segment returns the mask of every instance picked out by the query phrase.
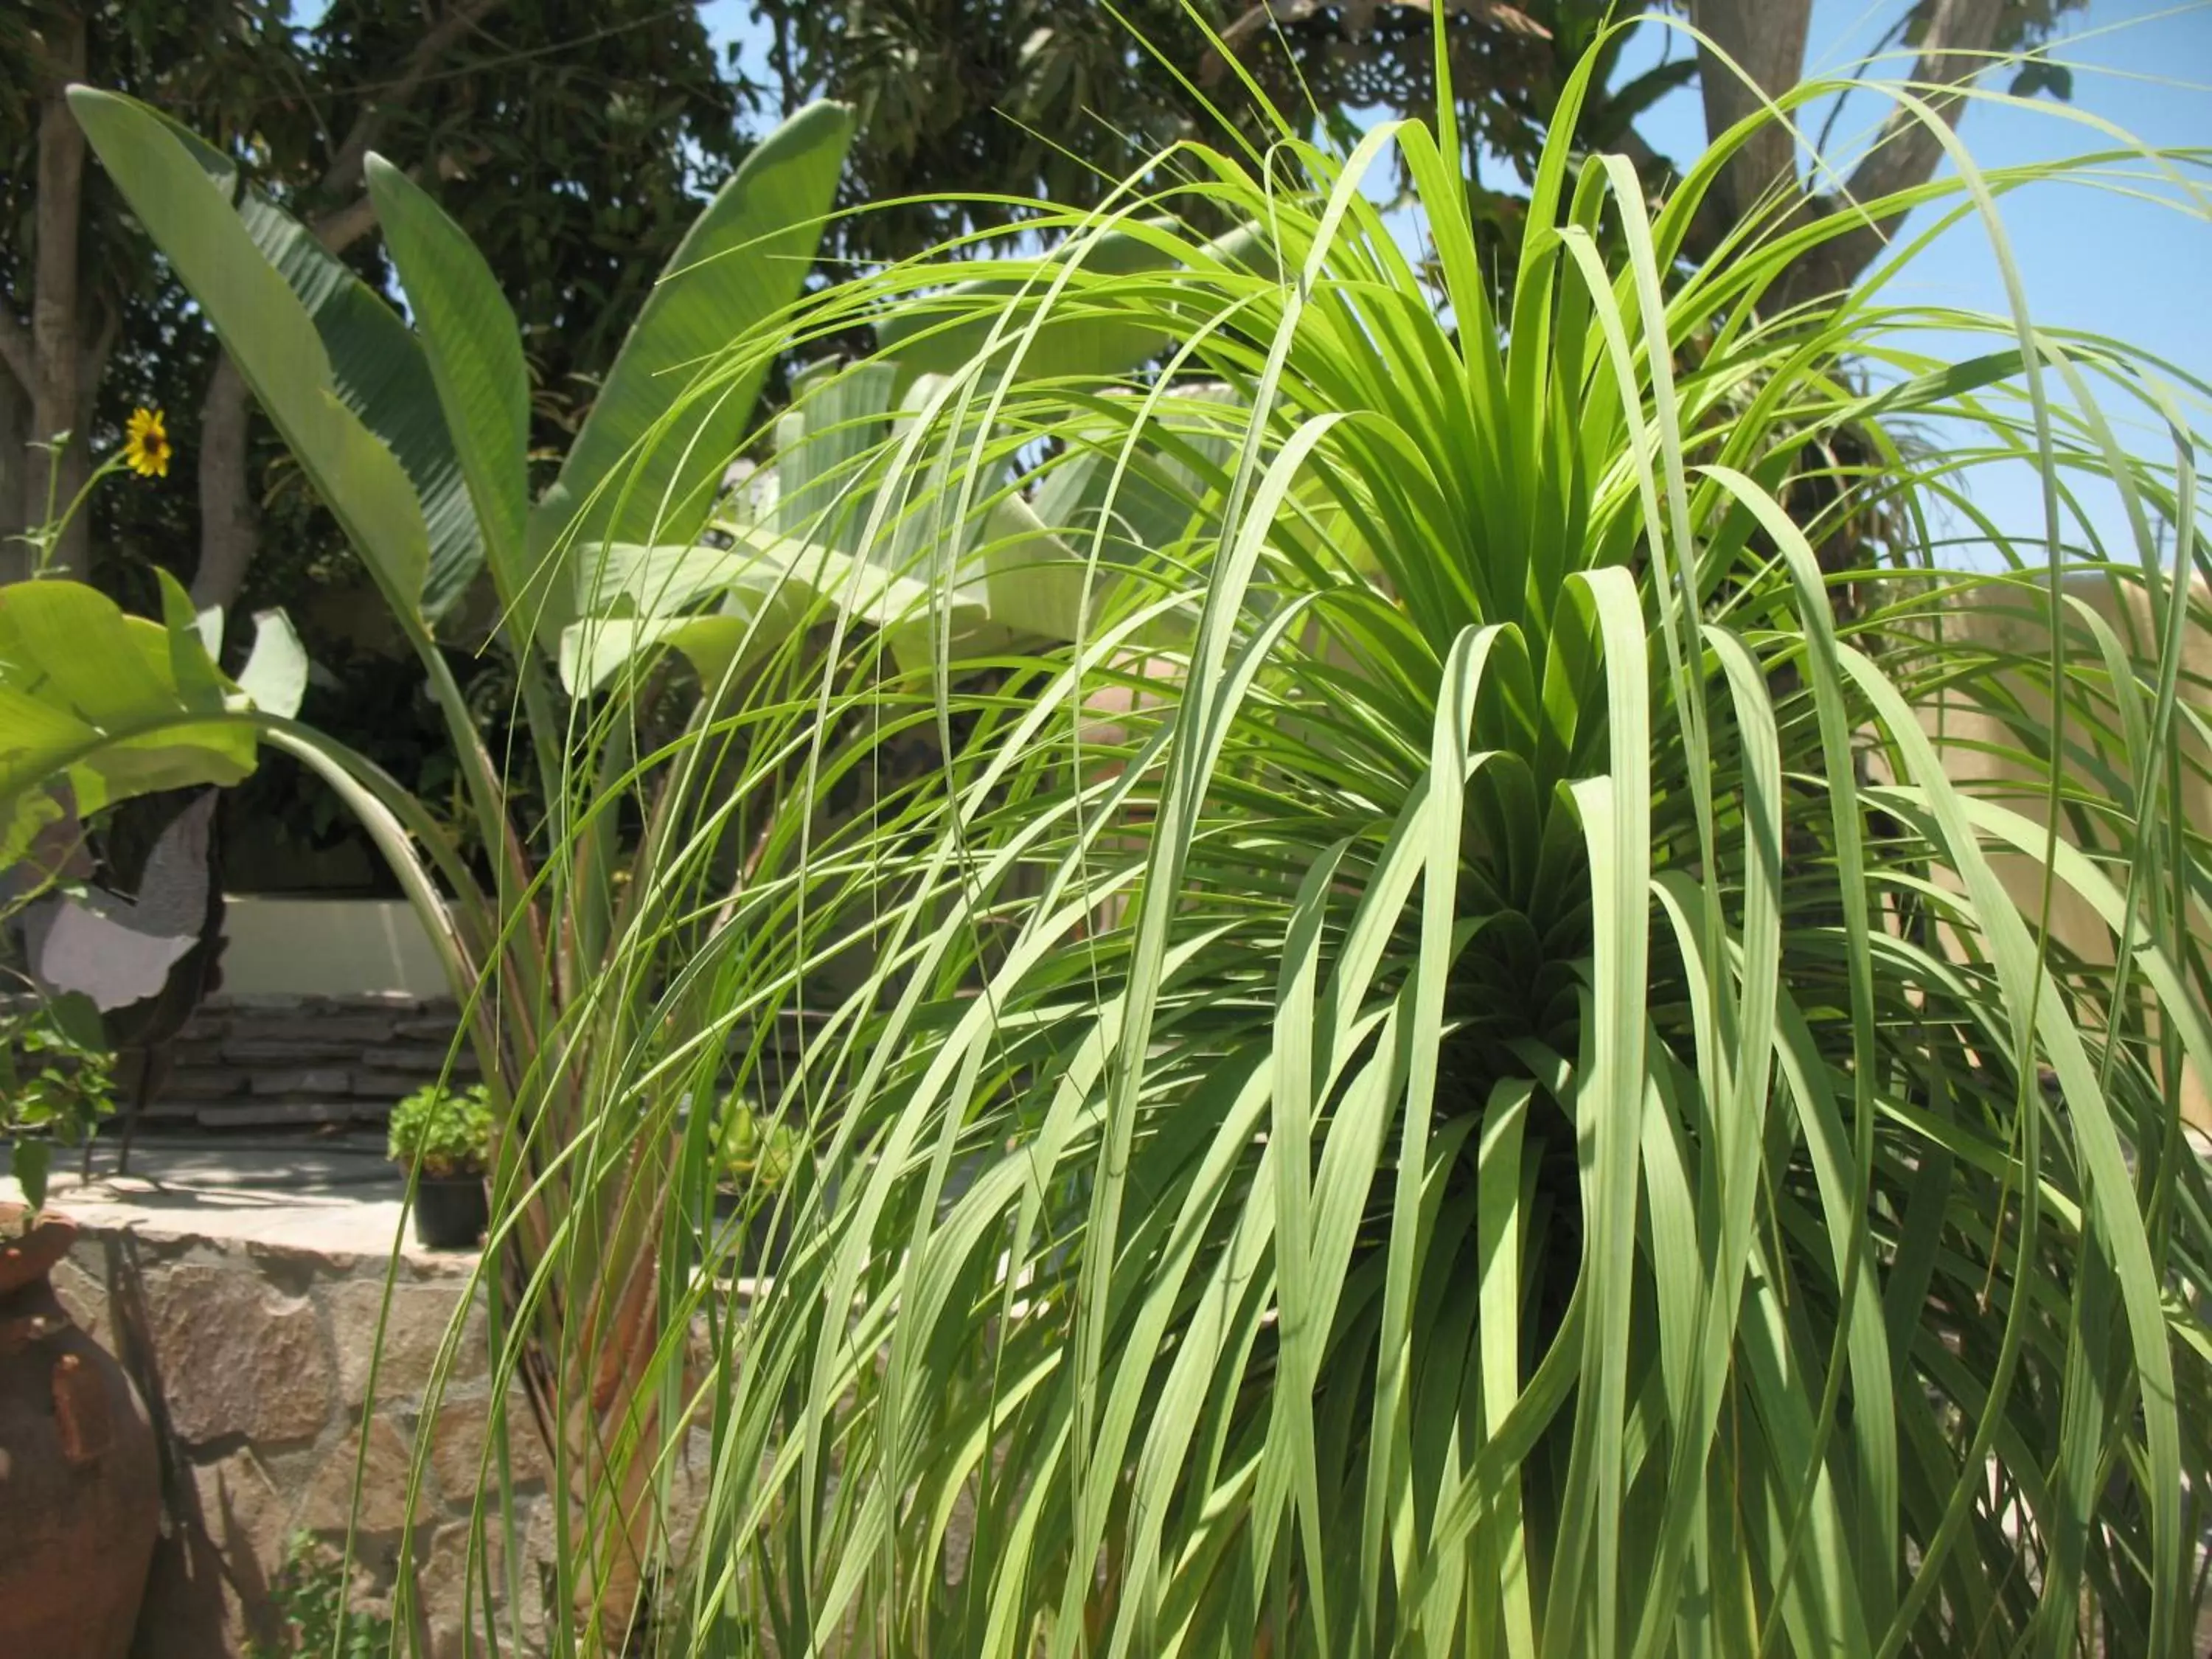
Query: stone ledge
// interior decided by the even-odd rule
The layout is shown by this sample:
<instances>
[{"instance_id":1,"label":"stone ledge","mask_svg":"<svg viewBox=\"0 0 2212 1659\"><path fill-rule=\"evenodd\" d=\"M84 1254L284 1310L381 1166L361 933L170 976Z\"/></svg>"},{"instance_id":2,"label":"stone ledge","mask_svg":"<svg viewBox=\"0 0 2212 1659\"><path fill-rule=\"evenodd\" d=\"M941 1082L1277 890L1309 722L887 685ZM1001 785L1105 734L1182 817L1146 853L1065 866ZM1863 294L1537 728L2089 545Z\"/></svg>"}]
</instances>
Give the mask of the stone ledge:
<instances>
[{"instance_id":1,"label":"stone ledge","mask_svg":"<svg viewBox=\"0 0 2212 1659\"><path fill-rule=\"evenodd\" d=\"M386 1606L403 1570L410 1572L433 1653L459 1653L465 1574L448 1553L465 1551L491 1400L480 1297L464 1320L442 1390L433 1386L437 1358L471 1284L476 1258L308 1249L153 1225L87 1224L82 1206L70 1206L83 1231L52 1280L71 1316L125 1362L148 1401L172 1470L164 1537L142 1623L138 1659L201 1659L243 1652L251 1636L272 1628L266 1589L296 1533L337 1546L351 1532L367 1606ZM543 1459L518 1392L507 1408L519 1536L545 1532ZM364 1412L368 1356L388 1286L392 1306L373 1404ZM525 1633L543 1630L537 1607L524 1607Z\"/></svg>"}]
</instances>

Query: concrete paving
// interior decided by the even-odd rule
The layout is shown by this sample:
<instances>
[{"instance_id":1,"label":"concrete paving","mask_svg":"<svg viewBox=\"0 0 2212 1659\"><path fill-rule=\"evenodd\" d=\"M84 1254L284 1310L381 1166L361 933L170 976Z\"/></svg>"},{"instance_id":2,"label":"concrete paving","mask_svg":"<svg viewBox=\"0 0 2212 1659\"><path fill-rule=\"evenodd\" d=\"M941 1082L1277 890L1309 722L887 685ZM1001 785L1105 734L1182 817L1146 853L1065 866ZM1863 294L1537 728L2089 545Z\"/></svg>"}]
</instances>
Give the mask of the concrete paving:
<instances>
[{"instance_id":1,"label":"concrete paving","mask_svg":"<svg viewBox=\"0 0 2212 1659\"><path fill-rule=\"evenodd\" d=\"M91 1180L79 1179L79 1152L63 1152L56 1158L47 1206L88 1228L118 1229L350 1255L388 1255L398 1238L409 1255L418 1254L404 1228L403 1176L386 1158L382 1136L354 1134L265 1137L142 1135L133 1146L128 1176L114 1176L115 1144L103 1139L94 1150ZM14 1181L0 1177L0 1199L21 1200ZM439 1252L440 1261L454 1261L459 1253Z\"/></svg>"}]
</instances>

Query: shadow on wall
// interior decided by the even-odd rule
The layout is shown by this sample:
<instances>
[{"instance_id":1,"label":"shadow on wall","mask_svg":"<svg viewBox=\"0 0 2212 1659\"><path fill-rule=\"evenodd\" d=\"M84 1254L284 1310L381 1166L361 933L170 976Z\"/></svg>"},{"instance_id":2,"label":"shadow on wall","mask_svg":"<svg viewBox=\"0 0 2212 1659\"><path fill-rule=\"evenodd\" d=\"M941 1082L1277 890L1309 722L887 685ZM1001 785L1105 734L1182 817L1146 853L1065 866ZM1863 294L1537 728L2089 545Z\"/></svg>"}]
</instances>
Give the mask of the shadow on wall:
<instances>
[{"instance_id":1,"label":"shadow on wall","mask_svg":"<svg viewBox=\"0 0 2212 1659\"><path fill-rule=\"evenodd\" d=\"M132 1659L228 1659L234 1651L228 1628L225 1587L228 1583L249 1640L274 1647L281 1636L265 1575L251 1547L245 1544L226 1492L223 1513L211 1519L204 1511L200 1487L174 1431L149 1319L139 1243L127 1234L108 1234L102 1237L110 1346L137 1389L153 1424L161 1457L163 1521L131 1649Z\"/></svg>"},{"instance_id":2,"label":"shadow on wall","mask_svg":"<svg viewBox=\"0 0 2212 1659\"><path fill-rule=\"evenodd\" d=\"M496 1610L502 1640L517 1626L525 1644L543 1639L542 1596L533 1597L530 1562L550 1558L553 1530L541 1458L513 1390L504 1409L495 1401L480 1299L467 1309L445 1387L432 1383L440 1351L472 1288L472 1259L403 1258L386 1297L389 1257L116 1229L86 1230L53 1275L54 1290L76 1323L118 1358L140 1392L155 1431L161 1470L163 1525L132 1650L133 1659L229 1659L253 1650L284 1653L290 1646L276 1591L295 1540L304 1536L319 1560L355 1540L347 1601L355 1612L388 1617L401 1577L411 1580L415 1650L435 1659L461 1659L471 1625L475 1653L486 1653L484 1601L471 1596L467 1540L477 1494L496 1486L487 1462L495 1419L513 1420L514 1525L526 1542L518 1621Z\"/></svg>"}]
</instances>

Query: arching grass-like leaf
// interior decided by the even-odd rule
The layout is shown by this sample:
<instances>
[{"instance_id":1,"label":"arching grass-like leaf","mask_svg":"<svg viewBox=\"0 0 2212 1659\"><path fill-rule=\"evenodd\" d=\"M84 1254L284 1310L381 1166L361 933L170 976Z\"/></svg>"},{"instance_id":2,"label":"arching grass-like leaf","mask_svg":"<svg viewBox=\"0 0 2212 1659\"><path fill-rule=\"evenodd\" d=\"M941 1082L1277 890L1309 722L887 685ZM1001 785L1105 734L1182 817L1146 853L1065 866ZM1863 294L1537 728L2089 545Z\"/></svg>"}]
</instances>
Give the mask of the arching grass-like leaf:
<instances>
[{"instance_id":1,"label":"arching grass-like leaf","mask_svg":"<svg viewBox=\"0 0 2212 1659\"><path fill-rule=\"evenodd\" d=\"M604 998L636 1036L596 1066L571 1158L608 1206L662 1146L680 1182L698 1154L667 1127L684 1092L755 1084L807 1146L776 1200L793 1241L757 1295L735 1297L711 1239L662 1283L647 1386L605 1501L659 1479L700 1433L714 1470L697 1511L649 1504L671 1650L1118 1655L2178 1651L2195 1597L2212 1377L2198 1313L2212 1276L2212 1187L2180 1121L2212 1038L2198 920L2212 896L2212 843L2184 805L2212 781L2202 686L2179 659L2205 617L2192 421L2203 397L2114 343L1940 313L1984 337L1956 367L1911 348L1937 317L1869 289L1816 308L1775 303L1792 260L1842 224L1749 222L1703 261L1682 256L1684 229L1743 127L1655 206L1625 166L1549 149L1500 327L1449 143L1404 125L1340 157L1285 143L1260 172L1205 150L1130 213L1042 216L1060 252L902 265L810 299L787 321L808 342L895 316L886 351L805 381L727 574L662 550L611 551L607 624L677 649L709 689L683 736ZM2063 514L2027 549L1978 517L1960 475L1979 456L2122 482L2135 546L2103 558ZM1362 185L1396 144L1436 262L1424 270ZM2044 167L1937 181L1912 197L1974 210L2063 173ZM2074 580L2128 596L2052 645ZM2013 604L2027 631L1954 626L1978 594ZM1954 533L1985 543L1996 580L1937 560ZM589 1261L609 1218L580 1211L555 1243ZM2063 361L2077 416L2056 418L2033 377ZM1254 225L1253 257L1217 258L1206 226ZM1153 342L1142 366L1079 356L1096 339ZM1974 441L1931 450L1905 422L1934 416ZM2172 451L2128 453L2122 404ZM575 684L602 671L580 625Z\"/></svg>"}]
</instances>

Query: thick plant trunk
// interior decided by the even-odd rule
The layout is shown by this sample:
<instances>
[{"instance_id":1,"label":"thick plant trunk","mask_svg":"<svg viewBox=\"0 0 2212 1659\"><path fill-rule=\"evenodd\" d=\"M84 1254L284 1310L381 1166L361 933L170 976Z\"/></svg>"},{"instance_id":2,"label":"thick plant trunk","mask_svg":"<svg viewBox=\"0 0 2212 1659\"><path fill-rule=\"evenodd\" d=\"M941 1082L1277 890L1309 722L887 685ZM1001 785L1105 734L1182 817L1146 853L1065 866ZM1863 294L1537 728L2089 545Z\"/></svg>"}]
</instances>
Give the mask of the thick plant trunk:
<instances>
[{"instance_id":1,"label":"thick plant trunk","mask_svg":"<svg viewBox=\"0 0 2212 1659\"><path fill-rule=\"evenodd\" d=\"M1698 80L1708 140L1716 139L1740 120L1758 113L1802 79L1811 0L1693 0L1691 18L1708 38L1699 47ZM1789 128L1771 119L1755 131L1723 169L1715 193L1715 204L1728 223L1736 222L1776 191L1797 194L1796 142Z\"/></svg>"},{"instance_id":2,"label":"thick plant trunk","mask_svg":"<svg viewBox=\"0 0 2212 1659\"><path fill-rule=\"evenodd\" d=\"M61 457L58 506L65 507L88 475L89 434L84 430L90 402L81 383L79 250L85 139L65 101L65 87L86 73L86 28L82 15L71 9L58 16L47 36L38 130L34 283L30 341L32 374L29 444L46 442L66 431L70 441ZM49 467L44 451L29 450L20 496L27 521L44 521ZM89 539L81 514L55 551L52 569L82 580L89 574Z\"/></svg>"},{"instance_id":3,"label":"thick plant trunk","mask_svg":"<svg viewBox=\"0 0 2212 1659\"><path fill-rule=\"evenodd\" d=\"M197 477L200 501L200 549L190 594L196 606L226 609L237 599L257 546L257 518L248 471L248 440L252 407L250 392L228 352L220 354L202 404Z\"/></svg>"}]
</instances>

